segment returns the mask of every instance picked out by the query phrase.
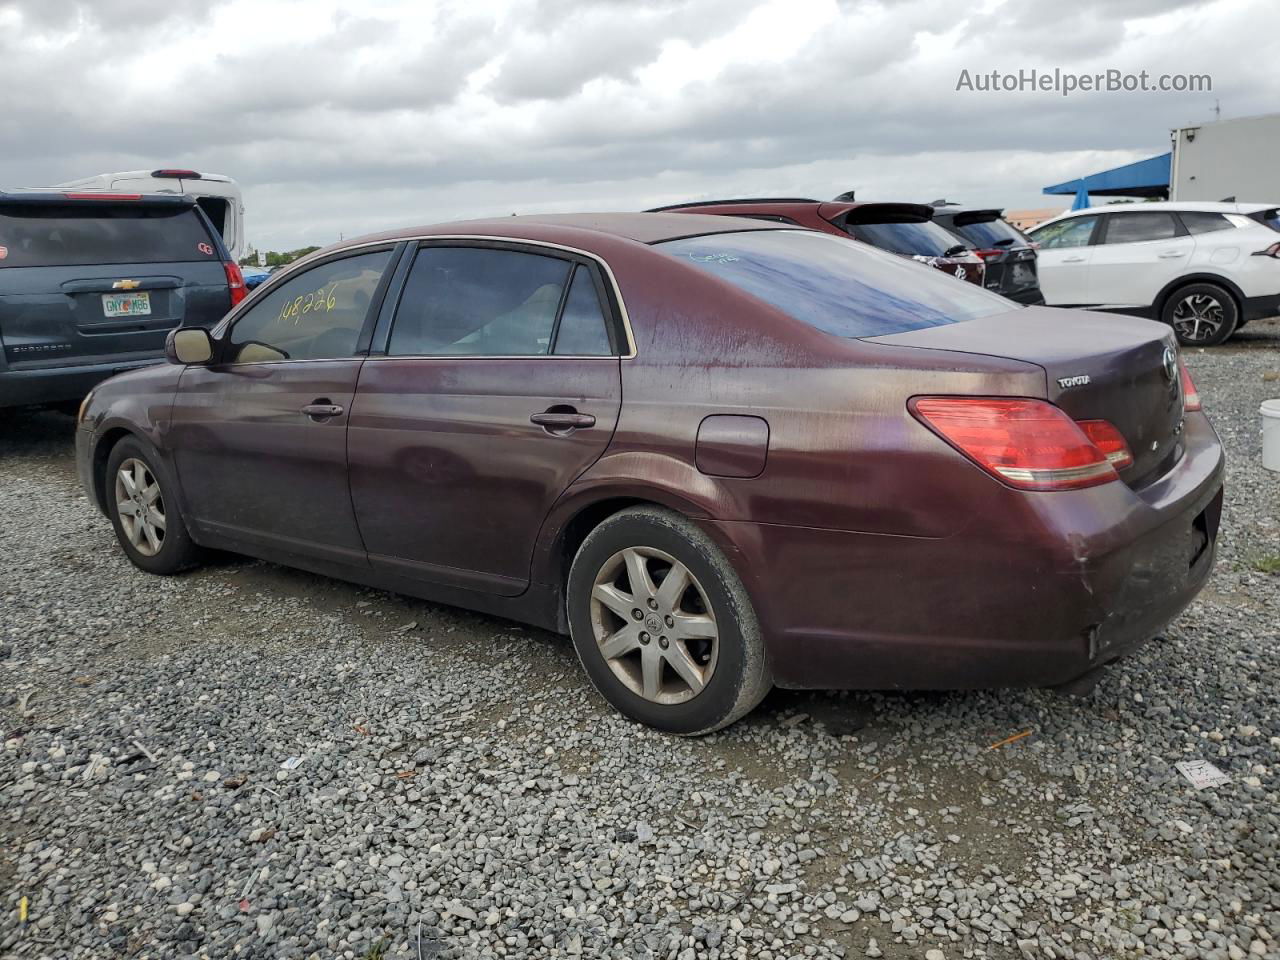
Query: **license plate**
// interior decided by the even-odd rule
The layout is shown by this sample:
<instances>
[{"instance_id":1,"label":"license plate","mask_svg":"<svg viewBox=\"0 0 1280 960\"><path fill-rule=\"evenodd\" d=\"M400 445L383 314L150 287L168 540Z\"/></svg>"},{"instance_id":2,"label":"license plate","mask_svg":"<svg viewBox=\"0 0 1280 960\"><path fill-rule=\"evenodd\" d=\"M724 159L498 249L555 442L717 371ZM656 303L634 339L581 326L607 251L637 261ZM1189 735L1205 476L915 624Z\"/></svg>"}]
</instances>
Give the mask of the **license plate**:
<instances>
[{"instance_id":1,"label":"license plate","mask_svg":"<svg viewBox=\"0 0 1280 960\"><path fill-rule=\"evenodd\" d=\"M105 317L138 316L151 314L151 307L148 292L123 294L103 294L103 308Z\"/></svg>"}]
</instances>

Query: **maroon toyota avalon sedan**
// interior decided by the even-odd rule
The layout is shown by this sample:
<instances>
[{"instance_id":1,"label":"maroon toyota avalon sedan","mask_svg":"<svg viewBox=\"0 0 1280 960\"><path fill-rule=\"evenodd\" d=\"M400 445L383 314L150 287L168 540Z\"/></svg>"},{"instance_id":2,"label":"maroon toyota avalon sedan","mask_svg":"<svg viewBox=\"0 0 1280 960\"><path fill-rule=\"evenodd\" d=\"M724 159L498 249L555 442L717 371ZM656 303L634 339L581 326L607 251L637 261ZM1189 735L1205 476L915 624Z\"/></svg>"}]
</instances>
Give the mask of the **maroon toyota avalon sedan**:
<instances>
[{"instance_id":1,"label":"maroon toyota avalon sedan","mask_svg":"<svg viewBox=\"0 0 1280 960\"><path fill-rule=\"evenodd\" d=\"M1203 586L1212 565L1222 497L1223 453L1164 325L1120 316L1012 305L1008 300L862 244L784 225L681 214L608 214L504 218L389 232L319 251L269 280L211 331L180 328L169 335L170 364L128 373L101 384L84 403L76 436L80 477L136 566L172 574L214 547L569 632L592 683L622 713L665 730L693 734L723 727L751 709L773 684L796 688L955 688L1065 684L1087 676L1161 630Z\"/></svg>"}]
</instances>

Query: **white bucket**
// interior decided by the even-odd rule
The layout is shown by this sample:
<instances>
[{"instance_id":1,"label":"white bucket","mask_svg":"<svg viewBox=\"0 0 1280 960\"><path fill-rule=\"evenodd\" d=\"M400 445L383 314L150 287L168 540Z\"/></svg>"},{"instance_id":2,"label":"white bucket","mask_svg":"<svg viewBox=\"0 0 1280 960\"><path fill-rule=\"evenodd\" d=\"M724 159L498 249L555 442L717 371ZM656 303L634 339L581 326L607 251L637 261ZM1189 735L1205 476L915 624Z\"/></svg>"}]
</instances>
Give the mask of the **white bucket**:
<instances>
[{"instance_id":1,"label":"white bucket","mask_svg":"<svg viewBox=\"0 0 1280 960\"><path fill-rule=\"evenodd\" d=\"M1273 471L1280 472L1280 399L1270 399L1262 402L1260 409L1262 420L1262 464L1264 468Z\"/></svg>"}]
</instances>

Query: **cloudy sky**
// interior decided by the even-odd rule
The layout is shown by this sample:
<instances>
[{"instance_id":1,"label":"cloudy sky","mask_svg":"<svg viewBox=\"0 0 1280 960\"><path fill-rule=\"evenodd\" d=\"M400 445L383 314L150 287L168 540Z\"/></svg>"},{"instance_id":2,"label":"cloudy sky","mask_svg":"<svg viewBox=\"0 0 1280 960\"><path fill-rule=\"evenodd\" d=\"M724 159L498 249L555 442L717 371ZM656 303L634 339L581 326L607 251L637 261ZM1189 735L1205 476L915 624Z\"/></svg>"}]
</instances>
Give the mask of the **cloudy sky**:
<instances>
[{"instance_id":1,"label":"cloudy sky","mask_svg":"<svg viewBox=\"0 0 1280 960\"><path fill-rule=\"evenodd\" d=\"M0 0L0 186L44 185L94 173L172 165L228 174L244 185L251 243L278 250L395 225L518 212L624 209L719 196L799 195L826 198L856 187L859 199L956 200L1018 208L1054 205L1040 187L1167 150L1169 128L1210 119L1217 99L1224 119L1280 109L1280 77L1273 48L1280 31L1280 5L1273 0L607 0L295 2L291 0ZM961 72L1048 70L1210 74L1212 93L985 93L955 89Z\"/></svg>"}]
</instances>

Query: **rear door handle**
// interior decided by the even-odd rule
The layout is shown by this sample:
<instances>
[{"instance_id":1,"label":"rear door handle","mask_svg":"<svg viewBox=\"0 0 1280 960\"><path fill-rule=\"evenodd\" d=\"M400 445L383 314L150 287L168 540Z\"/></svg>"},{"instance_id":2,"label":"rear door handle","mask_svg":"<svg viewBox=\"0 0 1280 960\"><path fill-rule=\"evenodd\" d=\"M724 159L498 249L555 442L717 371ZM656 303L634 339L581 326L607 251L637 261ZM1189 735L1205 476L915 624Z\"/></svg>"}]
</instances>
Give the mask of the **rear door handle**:
<instances>
[{"instance_id":1,"label":"rear door handle","mask_svg":"<svg viewBox=\"0 0 1280 960\"><path fill-rule=\"evenodd\" d=\"M325 399L320 399L302 407L301 412L316 421L327 420L340 415L344 412L344 406L332 403Z\"/></svg>"},{"instance_id":2,"label":"rear door handle","mask_svg":"<svg viewBox=\"0 0 1280 960\"><path fill-rule=\"evenodd\" d=\"M1187 251L1183 250L1170 250L1158 254L1158 257L1162 259L1168 259L1181 258L1186 255Z\"/></svg>"},{"instance_id":3,"label":"rear door handle","mask_svg":"<svg viewBox=\"0 0 1280 960\"><path fill-rule=\"evenodd\" d=\"M1065 258L1060 262L1065 263L1075 263L1084 262L1087 258L1080 256L1075 257L1069 257Z\"/></svg>"},{"instance_id":4,"label":"rear door handle","mask_svg":"<svg viewBox=\"0 0 1280 960\"><path fill-rule=\"evenodd\" d=\"M573 410L561 411L550 410L540 413L536 413L530 416L530 422L543 427L549 432L553 433L570 431L574 429L593 427L596 422L596 418L588 414L583 414Z\"/></svg>"}]
</instances>

